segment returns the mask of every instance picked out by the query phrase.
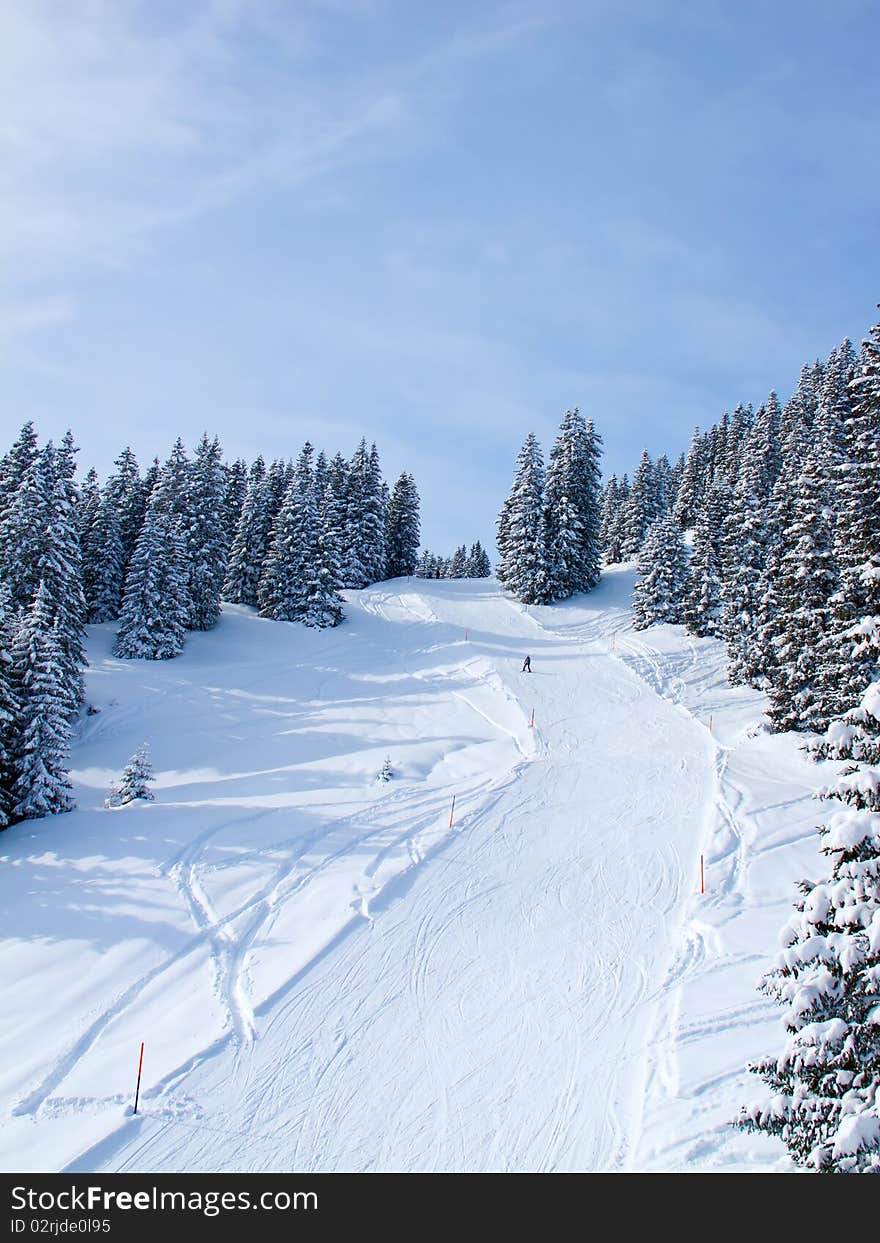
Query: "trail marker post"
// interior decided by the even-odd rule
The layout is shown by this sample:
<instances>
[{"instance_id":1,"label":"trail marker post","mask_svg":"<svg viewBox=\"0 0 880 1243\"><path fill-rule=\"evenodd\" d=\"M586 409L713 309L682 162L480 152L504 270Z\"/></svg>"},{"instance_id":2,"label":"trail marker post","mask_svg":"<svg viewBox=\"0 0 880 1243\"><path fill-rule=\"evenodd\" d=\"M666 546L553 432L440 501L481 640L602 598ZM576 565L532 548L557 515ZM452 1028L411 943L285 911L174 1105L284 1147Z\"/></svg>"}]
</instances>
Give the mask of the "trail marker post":
<instances>
[{"instance_id":1,"label":"trail marker post","mask_svg":"<svg viewBox=\"0 0 880 1243\"><path fill-rule=\"evenodd\" d=\"M467 643L469 635L469 631L466 627L465 632L465 640Z\"/></svg>"},{"instance_id":2,"label":"trail marker post","mask_svg":"<svg viewBox=\"0 0 880 1243\"><path fill-rule=\"evenodd\" d=\"M700 860L700 891L701 895L705 895L704 872L704 857L701 853Z\"/></svg>"},{"instance_id":3,"label":"trail marker post","mask_svg":"<svg viewBox=\"0 0 880 1243\"><path fill-rule=\"evenodd\" d=\"M449 828L452 829L454 824L454 813L456 797L457 796L453 795L452 805L450 813L449 824Z\"/></svg>"},{"instance_id":4,"label":"trail marker post","mask_svg":"<svg viewBox=\"0 0 880 1243\"><path fill-rule=\"evenodd\" d=\"M533 707L529 724L529 728L534 728L535 722L535 711L534 707Z\"/></svg>"},{"instance_id":5,"label":"trail marker post","mask_svg":"<svg viewBox=\"0 0 880 1243\"><path fill-rule=\"evenodd\" d=\"M714 734L713 725L713 717L714 716L710 715L709 722L709 730L710 734Z\"/></svg>"},{"instance_id":6,"label":"trail marker post","mask_svg":"<svg viewBox=\"0 0 880 1243\"><path fill-rule=\"evenodd\" d=\"M133 1112L136 1115L138 1111L139 1093L140 1089L144 1049L144 1042L141 1042L137 1077L136 1091Z\"/></svg>"}]
</instances>

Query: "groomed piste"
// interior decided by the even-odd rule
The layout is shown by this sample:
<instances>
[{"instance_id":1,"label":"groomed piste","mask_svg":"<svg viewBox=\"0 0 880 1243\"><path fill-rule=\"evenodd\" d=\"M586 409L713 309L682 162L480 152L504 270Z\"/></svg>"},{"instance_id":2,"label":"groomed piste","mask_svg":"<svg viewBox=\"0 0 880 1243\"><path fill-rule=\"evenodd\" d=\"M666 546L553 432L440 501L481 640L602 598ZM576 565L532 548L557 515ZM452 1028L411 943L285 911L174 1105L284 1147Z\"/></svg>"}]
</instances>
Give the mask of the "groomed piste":
<instances>
[{"instance_id":1,"label":"groomed piste","mask_svg":"<svg viewBox=\"0 0 880 1243\"><path fill-rule=\"evenodd\" d=\"M815 788L821 777L789 737L761 733L762 696L724 685L722 645L664 626L634 635L628 616L633 570L611 569L595 592L551 608L526 608L504 596L493 580L435 581L400 579L347 595L348 621L336 631L313 632L228 605L215 632L193 635L175 662L124 662L111 657L112 627L91 628L88 700L100 710L86 719L72 757L77 812L12 829L1 841L0 892L6 919L0 974L10 1005L0 1015L0 1157L4 1169L99 1171L785 1169L776 1144L728 1127L739 1105L759 1091L743 1063L779 1045L778 1013L754 991L801 876L817 869ZM107 811L103 798L129 756L146 740L156 769L156 801ZM139 1112L131 1112L140 1041L146 1046ZM376 781L387 756L394 777Z\"/></svg>"}]
</instances>

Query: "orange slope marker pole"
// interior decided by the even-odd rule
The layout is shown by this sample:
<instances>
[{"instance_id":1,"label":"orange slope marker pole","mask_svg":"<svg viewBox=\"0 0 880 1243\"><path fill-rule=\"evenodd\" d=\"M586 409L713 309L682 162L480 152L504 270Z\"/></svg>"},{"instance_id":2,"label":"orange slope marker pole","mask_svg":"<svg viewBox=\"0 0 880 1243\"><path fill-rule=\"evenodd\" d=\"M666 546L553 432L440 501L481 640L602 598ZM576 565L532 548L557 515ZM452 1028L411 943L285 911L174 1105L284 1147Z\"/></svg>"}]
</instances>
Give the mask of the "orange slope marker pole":
<instances>
[{"instance_id":1,"label":"orange slope marker pole","mask_svg":"<svg viewBox=\"0 0 880 1243\"><path fill-rule=\"evenodd\" d=\"M136 1115L138 1111L139 1093L140 1089L144 1049L144 1042L141 1042L138 1068L136 1092L134 1104L133 1113Z\"/></svg>"},{"instance_id":2,"label":"orange slope marker pole","mask_svg":"<svg viewBox=\"0 0 880 1243\"><path fill-rule=\"evenodd\" d=\"M449 828L452 829L454 824L454 813L456 797L454 794L452 804L449 821Z\"/></svg>"},{"instance_id":3,"label":"orange slope marker pole","mask_svg":"<svg viewBox=\"0 0 880 1243\"><path fill-rule=\"evenodd\" d=\"M529 724L529 728L534 728L535 724L535 711L534 707L533 707Z\"/></svg>"},{"instance_id":4,"label":"orange slope marker pole","mask_svg":"<svg viewBox=\"0 0 880 1243\"><path fill-rule=\"evenodd\" d=\"M704 857L701 853L700 860L700 891L701 895L705 895L704 870Z\"/></svg>"}]
</instances>

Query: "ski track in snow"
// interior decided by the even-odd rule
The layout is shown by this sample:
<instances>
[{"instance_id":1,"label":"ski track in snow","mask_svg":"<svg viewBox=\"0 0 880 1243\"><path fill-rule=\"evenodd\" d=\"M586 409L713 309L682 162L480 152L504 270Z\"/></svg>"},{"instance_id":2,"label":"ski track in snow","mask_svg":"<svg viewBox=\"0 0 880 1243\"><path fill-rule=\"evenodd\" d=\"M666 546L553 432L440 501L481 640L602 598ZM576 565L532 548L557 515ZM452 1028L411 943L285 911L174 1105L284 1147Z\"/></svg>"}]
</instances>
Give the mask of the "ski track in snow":
<instances>
[{"instance_id":1,"label":"ski track in snow","mask_svg":"<svg viewBox=\"0 0 880 1243\"><path fill-rule=\"evenodd\" d=\"M0 1144L13 1166L71 1170L552 1170L768 1166L767 1150L733 1145L722 1112L740 1085L742 1060L717 1065L702 1051L733 1031L767 1032L767 1005L739 982L731 1003L694 1015L688 989L729 960L757 972L759 954L724 950L724 927L749 907L753 858L803 845L804 831L758 839L756 816L803 813L804 791L794 783L777 803L756 807L737 763L760 707L734 712L705 644L665 627L666 647L629 626L630 572L611 571L592 595L549 609L521 607L488 583L395 582L352 594L348 622L337 631L308 635L231 608L214 635L192 636L186 656L162 669L111 660L105 628L96 628L90 696L108 686L101 715L86 720L75 761L81 810L10 844L9 885L19 868L54 895L52 868L64 868L78 887L64 901L55 948L41 946L31 965L43 1013L28 1062L7 1075L11 1105ZM97 774L114 769L150 728L156 753L177 719L181 729L158 768L157 804L122 814L100 812ZM142 1113L130 1117L131 1049L147 1038ZM94 955L94 910L109 923L108 964ZM372 780L387 752L399 771L389 788ZM711 882L703 899L694 893L700 851ZM80 977L52 994L52 981L79 971ZM532 652L534 675L519 673L524 651ZM6 951L11 975L21 939ZM84 839L83 859L64 853Z\"/></svg>"}]
</instances>

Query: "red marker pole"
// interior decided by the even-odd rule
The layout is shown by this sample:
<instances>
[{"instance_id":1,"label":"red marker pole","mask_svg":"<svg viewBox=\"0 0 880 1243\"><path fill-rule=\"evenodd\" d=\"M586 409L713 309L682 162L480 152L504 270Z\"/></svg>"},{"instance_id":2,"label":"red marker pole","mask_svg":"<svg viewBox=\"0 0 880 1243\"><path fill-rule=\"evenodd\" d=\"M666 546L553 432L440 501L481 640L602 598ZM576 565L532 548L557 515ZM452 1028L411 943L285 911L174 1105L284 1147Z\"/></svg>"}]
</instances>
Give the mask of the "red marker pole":
<instances>
[{"instance_id":1,"label":"red marker pole","mask_svg":"<svg viewBox=\"0 0 880 1243\"><path fill-rule=\"evenodd\" d=\"M704 858L701 853L700 860L700 884L701 886L700 891L701 895L705 895L704 874Z\"/></svg>"},{"instance_id":2,"label":"red marker pole","mask_svg":"<svg viewBox=\"0 0 880 1243\"><path fill-rule=\"evenodd\" d=\"M530 728L534 728L535 722L535 711L534 707L533 707L529 725Z\"/></svg>"},{"instance_id":3,"label":"red marker pole","mask_svg":"<svg viewBox=\"0 0 880 1243\"><path fill-rule=\"evenodd\" d=\"M140 1089L142 1068L144 1051L144 1042L141 1042L138 1070L136 1092L133 1113L136 1115L138 1111L139 1093Z\"/></svg>"},{"instance_id":4,"label":"red marker pole","mask_svg":"<svg viewBox=\"0 0 880 1243\"><path fill-rule=\"evenodd\" d=\"M454 822L454 811L455 805L456 797L454 794L451 809L449 823L449 828L452 829Z\"/></svg>"},{"instance_id":5,"label":"red marker pole","mask_svg":"<svg viewBox=\"0 0 880 1243\"><path fill-rule=\"evenodd\" d=\"M709 730L710 734L714 734L713 727L713 717L714 716L710 715L709 724Z\"/></svg>"}]
</instances>

